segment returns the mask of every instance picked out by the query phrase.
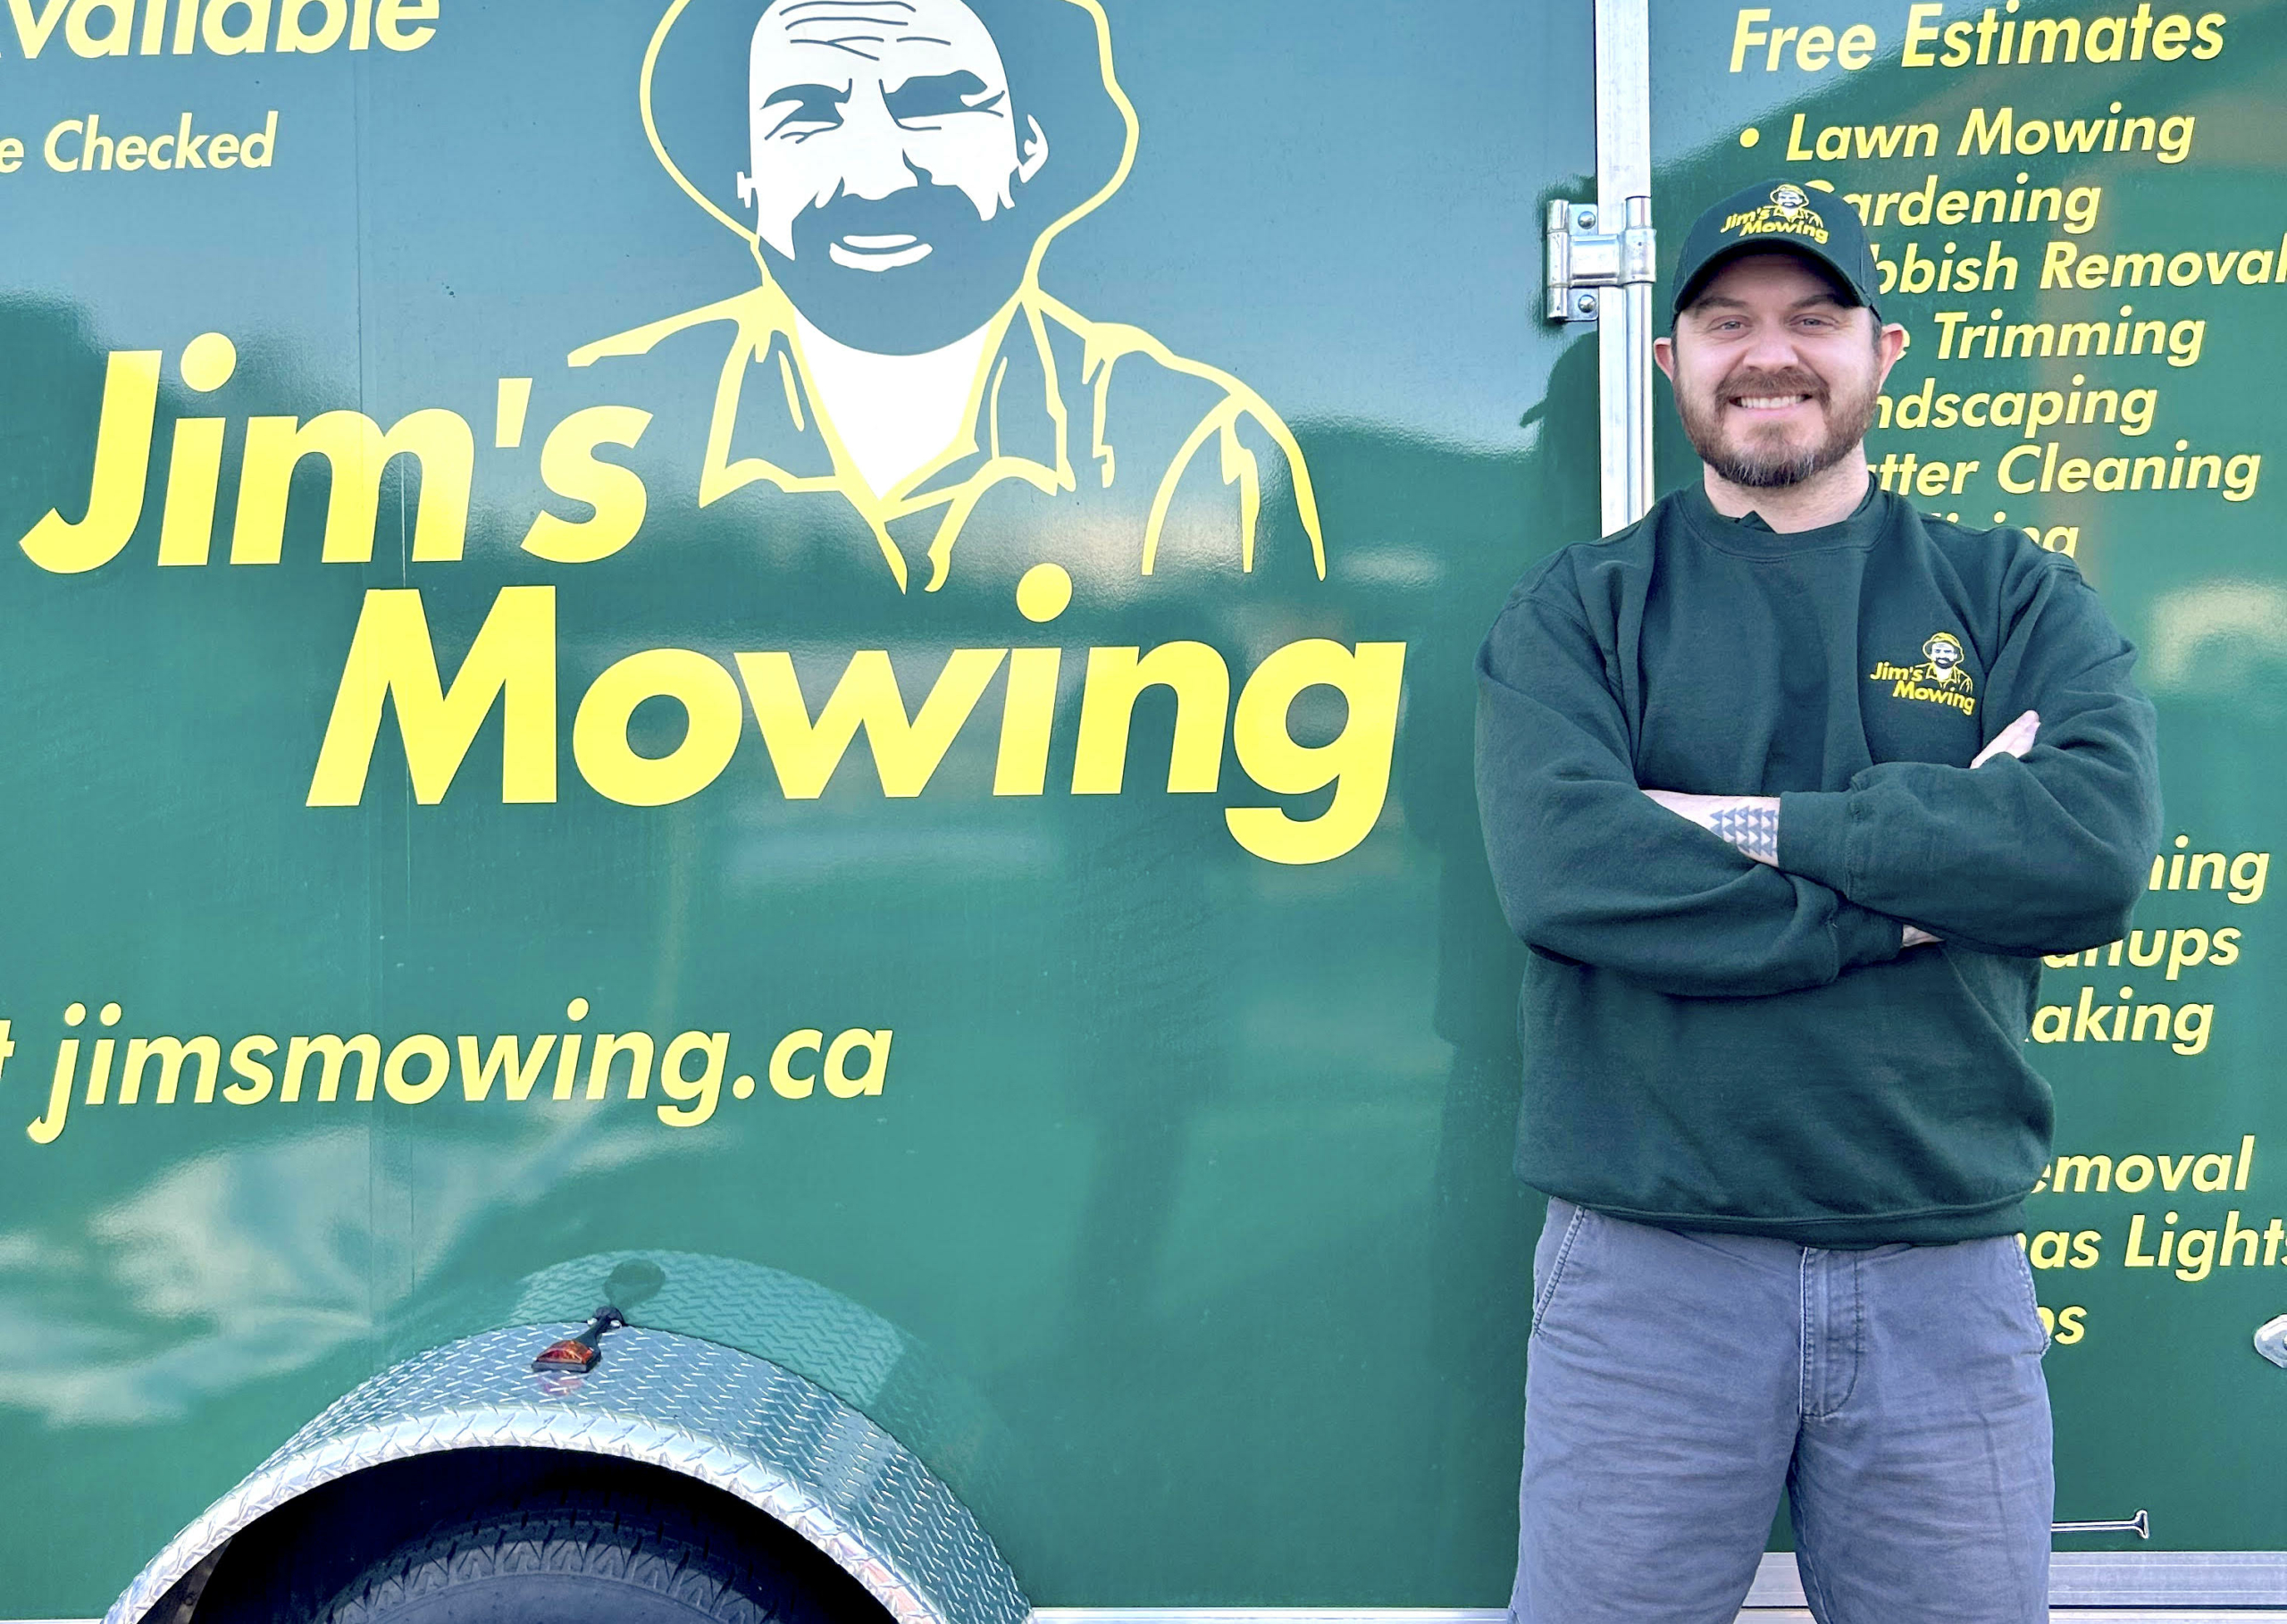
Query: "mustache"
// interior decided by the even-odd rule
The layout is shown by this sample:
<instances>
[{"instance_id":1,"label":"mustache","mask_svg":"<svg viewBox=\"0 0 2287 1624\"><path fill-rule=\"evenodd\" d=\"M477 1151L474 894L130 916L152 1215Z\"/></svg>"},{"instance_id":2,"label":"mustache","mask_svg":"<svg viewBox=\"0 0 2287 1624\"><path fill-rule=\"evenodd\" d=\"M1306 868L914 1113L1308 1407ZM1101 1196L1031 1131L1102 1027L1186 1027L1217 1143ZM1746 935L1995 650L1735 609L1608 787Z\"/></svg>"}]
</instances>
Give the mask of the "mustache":
<instances>
[{"instance_id":1,"label":"mustache","mask_svg":"<svg viewBox=\"0 0 2287 1624\"><path fill-rule=\"evenodd\" d=\"M1011 210L1001 208L990 222L981 218L969 197L959 188L923 178L919 183L879 198L862 197L840 190L824 203L812 205L795 222L797 239L824 243L848 237L909 235L926 242L937 243L995 224Z\"/></svg>"},{"instance_id":2,"label":"mustache","mask_svg":"<svg viewBox=\"0 0 2287 1624\"><path fill-rule=\"evenodd\" d=\"M1805 368L1792 367L1781 369L1740 368L1725 379L1716 390L1719 399L1732 400L1744 397L1800 394L1822 402L1830 393L1824 381Z\"/></svg>"}]
</instances>

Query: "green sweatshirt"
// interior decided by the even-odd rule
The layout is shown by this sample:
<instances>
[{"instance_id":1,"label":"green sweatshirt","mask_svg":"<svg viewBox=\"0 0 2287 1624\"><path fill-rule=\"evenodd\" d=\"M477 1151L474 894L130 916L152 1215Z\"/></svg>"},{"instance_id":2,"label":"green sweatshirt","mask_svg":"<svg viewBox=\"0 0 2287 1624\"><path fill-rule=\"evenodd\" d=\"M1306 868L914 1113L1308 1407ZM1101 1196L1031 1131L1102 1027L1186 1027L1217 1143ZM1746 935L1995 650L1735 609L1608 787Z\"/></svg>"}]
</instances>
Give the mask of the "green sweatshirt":
<instances>
[{"instance_id":1,"label":"green sweatshirt","mask_svg":"<svg viewBox=\"0 0 2287 1624\"><path fill-rule=\"evenodd\" d=\"M1664 498L1628 532L1559 552L1519 584L1482 648L1477 758L1481 813L1492 871L1510 924L1533 950L1520 1002L1526 1071L1516 1165L1529 1185L1616 1216L1669 1226L1751 1232L1831 1248L1951 1241L2013 1232L2049 1147L2053 1099L2023 1055L2043 956L2119 938L2159 838L2154 710L2130 681L2134 655L2068 557L2042 551L2018 530L1964 531L1877 490L1843 523L1792 535L1720 515L1696 486ZM1780 796L1779 867L1757 863L1639 791ZM2034 749L1970 769L1979 749L2027 708L2042 718ZM1943 946L1900 950L1906 922L1942 937Z\"/></svg>"}]
</instances>

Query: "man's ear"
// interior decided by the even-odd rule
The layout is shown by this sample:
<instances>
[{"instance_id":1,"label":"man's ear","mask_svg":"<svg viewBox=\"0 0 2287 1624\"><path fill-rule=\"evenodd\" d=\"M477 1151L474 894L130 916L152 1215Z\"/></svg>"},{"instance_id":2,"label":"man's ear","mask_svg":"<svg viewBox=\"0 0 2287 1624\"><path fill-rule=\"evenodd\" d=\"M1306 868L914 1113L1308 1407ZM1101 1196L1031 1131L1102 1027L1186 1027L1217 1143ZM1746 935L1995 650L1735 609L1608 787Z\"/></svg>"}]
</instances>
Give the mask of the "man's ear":
<instances>
[{"instance_id":1,"label":"man's ear","mask_svg":"<svg viewBox=\"0 0 2287 1624\"><path fill-rule=\"evenodd\" d=\"M1675 356L1673 339L1670 337L1659 337L1655 339L1653 347L1654 358L1664 374L1672 381L1675 375Z\"/></svg>"},{"instance_id":2,"label":"man's ear","mask_svg":"<svg viewBox=\"0 0 2287 1624\"><path fill-rule=\"evenodd\" d=\"M1899 323L1889 323L1881 326L1877 338L1878 367L1877 389L1886 381L1892 368L1902 355L1909 341L1907 331Z\"/></svg>"},{"instance_id":3,"label":"man's ear","mask_svg":"<svg viewBox=\"0 0 2287 1624\"><path fill-rule=\"evenodd\" d=\"M740 172L737 176L737 190L742 206L754 207L756 197L756 183L746 172Z\"/></svg>"},{"instance_id":4,"label":"man's ear","mask_svg":"<svg viewBox=\"0 0 2287 1624\"><path fill-rule=\"evenodd\" d=\"M1048 138L1035 116L1027 115L1028 138L1019 142L1019 163L1017 172L1020 180L1028 183L1037 175L1047 161L1049 154Z\"/></svg>"}]
</instances>

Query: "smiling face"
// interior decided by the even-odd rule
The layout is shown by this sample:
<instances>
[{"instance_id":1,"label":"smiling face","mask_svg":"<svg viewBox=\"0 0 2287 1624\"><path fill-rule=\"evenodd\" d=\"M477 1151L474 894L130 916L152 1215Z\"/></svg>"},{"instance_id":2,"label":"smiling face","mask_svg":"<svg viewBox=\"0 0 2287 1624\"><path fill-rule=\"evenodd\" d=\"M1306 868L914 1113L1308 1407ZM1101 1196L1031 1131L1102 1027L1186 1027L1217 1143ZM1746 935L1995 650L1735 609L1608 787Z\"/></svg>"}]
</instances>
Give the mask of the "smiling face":
<instances>
[{"instance_id":1,"label":"smiling face","mask_svg":"<svg viewBox=\"0 0 2287 1624\"><path fill-rule=\"evenodd\" d=\"M741 197L755 209L758 235L774 275L808 319L841 341L883 353L916 353L950 343L979 327L1016 291L1033 239L1019 203L1024 188L1047 162L1048 138L1035 120L1018 120L1001 54L990 31L962 0L773 0L754 30L750 56L750 170L740 177Z\"/></svg>"},{"instance_id":2,"label":"smiling face","mask_svg":"<svg viewBox=\"0 0 2287 1624\"><path fill-rule=\"evenodd\" d=\"M1864 307L1847 303L1833 285L1795 254L1747 255L1722 267L1677 320L1675 338L1657 346L1662 365L1669 373L1687 434L1710 469L1736 486L1763 490L1799 484L1853 455L1872 424L1878 391L1903 341L1899 329L1881 327Z\"/></svg>"}]
</instances>

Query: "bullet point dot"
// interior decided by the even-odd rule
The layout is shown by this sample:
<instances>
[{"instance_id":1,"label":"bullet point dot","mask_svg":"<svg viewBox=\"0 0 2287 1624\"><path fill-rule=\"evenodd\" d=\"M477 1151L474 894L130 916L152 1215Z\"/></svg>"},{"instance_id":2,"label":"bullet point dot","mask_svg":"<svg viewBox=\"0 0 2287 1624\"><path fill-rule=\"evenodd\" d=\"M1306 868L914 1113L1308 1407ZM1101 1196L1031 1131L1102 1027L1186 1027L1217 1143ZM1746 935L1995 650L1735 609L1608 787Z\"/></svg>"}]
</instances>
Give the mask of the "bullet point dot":
<instances>
[{"instance_id":1,"label":"bullet point dot","mask_svg":"<svg viewBox=\"0 0 2287 1624\"><path fill-rule=\"evenodd\" d=\"M740 1100L750 1099L755 1092L756 1084L754 1077L750 1075L742 1075L733 1080L733 1090L734 1097Z\"/></svg>"},{"instance_id":2,"label":"bullet point dot","mask_svg":"<svg viewBox=\"0 0 2287 1624\"><path fill-rule=\"evenodd\" d=\"M1759 130L1749 126L1742 130L1738 138L1740 146L1745 148L1752 148L1758 144L1760 138Z\"/></svg>"}]
</instances>

